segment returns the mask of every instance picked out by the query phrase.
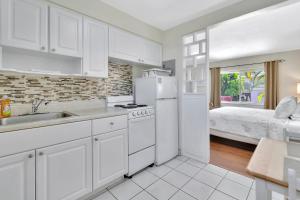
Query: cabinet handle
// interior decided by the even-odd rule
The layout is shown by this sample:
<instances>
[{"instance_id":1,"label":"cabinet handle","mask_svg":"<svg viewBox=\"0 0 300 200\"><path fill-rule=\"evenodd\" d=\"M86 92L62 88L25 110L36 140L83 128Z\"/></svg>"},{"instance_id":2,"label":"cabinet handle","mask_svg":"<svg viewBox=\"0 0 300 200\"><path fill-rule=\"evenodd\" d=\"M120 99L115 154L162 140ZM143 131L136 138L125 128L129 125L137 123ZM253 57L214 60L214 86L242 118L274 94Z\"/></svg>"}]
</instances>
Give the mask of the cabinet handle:
<instances>
[{"instance_id":1,"label":"cabinet handle","mask_svg":"<svg viewBox=\"0 0 300 200\"><path fill-rule=\"evenodd\" d=\"M54 48L52 49L50 50L54 52L57 50Z\"/></svg>"},{"instance_id":2,"label":"cabinet handle","mask_svg":"<svg viewBox=\"0 0 300 200\"><path fill-rule=\"evenodd\" d=\"M114 122L110 122L110 125L114 125Z\"/></svg>"},{"instance_id":3,"label":"cabinet handle","mask_svg":"<svg viewBox=\"0 0 300 200\"><path fill-rule=\"evenodd\" d=\"M98 138L93 139L96 141L98 141Z\"/></svg>"},{"instance_id":4,"label":"cabinet handle","mask_svg":"<svg viewBox=\"0 0 300 200\"><path fill-rule=\"evenodd\" d=\"M45 50L45 47L43 46L42 45L41 50Z\"/></svg>"},{"instance_id":5,"label":"cabinet handle","mask_svg":"<svg viewBox=\"0 0 300 200\"><path fill-rule=\"evenodd\" d=\"M33 158L33 156L34 155L30 154L29 153L28 158Z\"/></svg>"},{"instance_id":6,"label":"cabinet handle","mask_svg":"<svg viewBox=\"0 0 300 200\"><path fill-rule=\"evenodd\" d=\"M43 152L39 152L39 156L43 156L45 154Z\"/></svg>"}]
</instances>

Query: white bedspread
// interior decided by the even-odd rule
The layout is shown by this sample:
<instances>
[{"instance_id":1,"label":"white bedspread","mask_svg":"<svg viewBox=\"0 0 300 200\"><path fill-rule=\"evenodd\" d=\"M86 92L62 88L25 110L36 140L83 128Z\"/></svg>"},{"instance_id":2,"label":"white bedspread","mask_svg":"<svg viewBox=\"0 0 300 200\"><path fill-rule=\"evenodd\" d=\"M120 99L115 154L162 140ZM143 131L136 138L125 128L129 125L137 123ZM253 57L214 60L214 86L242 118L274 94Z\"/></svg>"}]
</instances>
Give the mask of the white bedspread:
<instances>
[{"instance_id":1,"label":"white bedspread","mask_svg":"<svg viewBox=\"0 0 300 200\"><path fill-rule=\"evenodd\" d=\"M234 107L221 107L223 108L214 109L210 111L210 128L221 131L226 132L237 135L253 138L259 139L263 137L267 137L281 140L284 138L283 133L284 127L288 119L278 119L274 118L274 110L256 109L252 108Z\"/></svg>"}]
</instances>

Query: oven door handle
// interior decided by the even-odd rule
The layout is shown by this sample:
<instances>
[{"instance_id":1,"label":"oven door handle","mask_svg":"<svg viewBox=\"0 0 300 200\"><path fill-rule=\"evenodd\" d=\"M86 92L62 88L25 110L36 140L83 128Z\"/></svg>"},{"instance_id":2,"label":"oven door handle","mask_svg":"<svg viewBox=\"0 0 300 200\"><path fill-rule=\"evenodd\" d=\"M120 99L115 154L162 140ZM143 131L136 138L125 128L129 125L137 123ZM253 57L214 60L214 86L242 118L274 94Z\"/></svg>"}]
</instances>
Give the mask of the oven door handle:
<instances>
[{"instance_id":1,"label":"oven door handle","mask_svg":"<svg viewBox=\"0 0 300 200\"><path fill-rule=\"evenodd\" d=\"M147 120L155 118L154 117L152 114L151 116L143 117L136 118L134 119L130 119L131 122L137 122Z\"/></svg>"}]
</instances>

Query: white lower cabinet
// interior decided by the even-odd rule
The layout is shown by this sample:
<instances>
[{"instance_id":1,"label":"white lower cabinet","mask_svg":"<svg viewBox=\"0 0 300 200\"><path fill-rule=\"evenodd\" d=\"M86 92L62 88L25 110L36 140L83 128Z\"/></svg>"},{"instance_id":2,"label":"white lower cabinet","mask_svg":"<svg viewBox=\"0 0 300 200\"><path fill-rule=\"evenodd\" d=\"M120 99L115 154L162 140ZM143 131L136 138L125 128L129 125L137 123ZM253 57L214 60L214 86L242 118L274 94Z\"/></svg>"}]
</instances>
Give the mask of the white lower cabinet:
<instances>
[{"instance_id":1,"label":"white lower cabinet","mask_svg":"<svg viewBox=\"0 0 300 200\"><path fill-rule=\"evenodd\" d=\"M29 151L27 152L13 155L0 158L0 199L7 200L35 200L35 151Z\"/></svg>"},{"instance_id":2,"label":"white lower cabinet","mask_svg":"<svg viewBox=\"0 0 300 200\"><path fill-rule=\"evenodd\" d=\"M36 200L74 200L88 193L92 192L92 145L91 138L88 138L43 148L37 150L36 168L37 180L36 185L37 193Z\"/></svg>"},{"instance_id":3,"label":"white lower cabinet","mask_svg":"<svg viewBox=\"0 0 300 200\"><path fill-rule=\"evenodd\" d=\"M94 189L101 187L110 182L122 176L128 172L128 148L127 129L120 130L92 137L94 141L93 146L93 185Z\"/></svg>"},{"instance_id":4,"label":"white lower cabinet","mask_svg":"<svg viewBox=\"0 0 300 200\"><path fill-rule=\"evenodd\" d=\"M95 190L108 184L118 179L128 172L128 142L127 125L123 123L128 119L117 116L103 121L94 120L93 124L98 123L104 124L112 122L116 124L106 133L97 126L96 133L104 133L90 137L92 133L91 121L80 122L34 129L12 132L7 135L4 133L1 134L0 141L4 141L0 146L0 200L76 200L91 193ZM15 149L10 149L9 146L20 146ZM87 132L84 134L78 134L81 132ZM42 135L45 139L41 140ZM23 153L16 153L23 151Z\"/></svg>"}]
</instances>

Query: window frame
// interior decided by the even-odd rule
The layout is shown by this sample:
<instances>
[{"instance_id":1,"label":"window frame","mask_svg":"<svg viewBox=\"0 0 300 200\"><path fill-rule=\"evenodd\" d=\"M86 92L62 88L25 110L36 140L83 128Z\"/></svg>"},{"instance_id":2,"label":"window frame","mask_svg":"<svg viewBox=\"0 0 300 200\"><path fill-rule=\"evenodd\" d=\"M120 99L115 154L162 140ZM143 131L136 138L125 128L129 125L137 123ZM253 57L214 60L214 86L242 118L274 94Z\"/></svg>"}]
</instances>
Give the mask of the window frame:
<instances>
[{"instance_id":1,"label":"window frame","mask_svg":"<svg viewBox=\"0 0 300 200\"><path fill-rule=\"evenodd\" d=\"M265 73L264 66L263 64L255 64L251 65L240 66L226 67L221 67L220 78L222 78L222 74L229 73L239 73L239 75L244 72L246 72L250 70L256 71L261 70ZM230 106L245 107L260 108L264 108L265 101L261 104L257 103L254 103L250 101L241 101L240 97L238 101L224 101L220 100L221 102L221 106ZM222 86L222 82L221 80L220 89L221 91ZM265 83L263 89L265 90L266 85ZM220 98L222 95L220 91L220 93ZM240 94L238 95L241 95L241 91Z\"/></svg>"}]
</instances>

